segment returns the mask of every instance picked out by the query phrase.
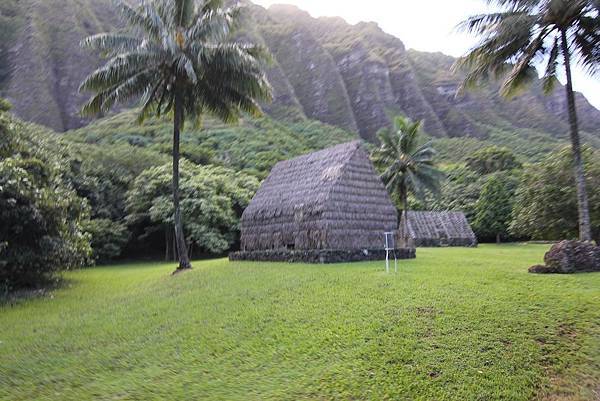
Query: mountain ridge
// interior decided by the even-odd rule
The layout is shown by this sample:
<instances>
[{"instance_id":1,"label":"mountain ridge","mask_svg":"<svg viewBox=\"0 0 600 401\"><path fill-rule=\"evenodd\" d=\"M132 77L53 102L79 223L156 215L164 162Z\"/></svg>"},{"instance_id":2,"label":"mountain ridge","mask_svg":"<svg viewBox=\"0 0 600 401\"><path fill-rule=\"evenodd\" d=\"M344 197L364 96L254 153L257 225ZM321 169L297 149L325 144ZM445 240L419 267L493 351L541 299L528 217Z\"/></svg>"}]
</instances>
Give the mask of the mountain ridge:
<instances>
[{"instance_id":1,"label":"mountain ridge","mask_svg":"<svg viewBox=\"0 0 600 401\"><path fill-rule=\"evenodd\" d=\"M273 53L273 64L267 67L267 74L274 90L274 102L264 107L266 112L276 119L313 119L359 133L362 138L373 142L378 129L389 124L391 114L402 113L414 119L423 119L426 131L434 137L471 137L485 139L494 130L514 131L533 130L557 138L566 138L568 130L564 94L559 87L551 96L543 96L539 81L523 94L510 101L499 98L495 82L477 91L457 96L461 76L448 73L454 58L438 53L426 53L406 49L401 40L385 32L374 22L362 22L352 25L337 17L313 18L305 11L291 5L275 5L267 9L245 1L248 12L239 34L241 38L263 44ZM0 10L0 32L13 26L9 49L0 50L0 72L6 70L10 72L0 83L0 95L7 97L14 105L14 113L23 119L45 125L59 131L82 127L90 121L79 117L78 110L90 94L78 94L77 88L82 79L102 62L98 57L79 48L79 41L89 34L116 29L120 25L109 0L22 0L18 2L9 0ZM600 113L580 94L576 94L584 140L592 137L595 143L600 136Z\"/></svg>"}]
</instances>

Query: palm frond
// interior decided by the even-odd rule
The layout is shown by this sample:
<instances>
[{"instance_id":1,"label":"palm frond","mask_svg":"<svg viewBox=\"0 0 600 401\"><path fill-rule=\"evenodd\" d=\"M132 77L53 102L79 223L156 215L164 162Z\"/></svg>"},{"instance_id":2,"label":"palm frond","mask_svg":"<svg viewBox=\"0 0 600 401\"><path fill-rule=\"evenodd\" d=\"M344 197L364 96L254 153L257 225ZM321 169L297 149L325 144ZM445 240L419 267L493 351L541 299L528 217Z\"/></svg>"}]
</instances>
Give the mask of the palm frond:
<instances>
[{"instance_id":1,"label":"palm frond","mask_svg":"<svg viewBox=\"0 0 600 401\"><path fill-rule=\"evenodd\" d=\"M156 60L156 55L152 53L142 53L136 52L134 53L125 53L113 58L103 67L95 71L86 78L79 87L79 91L103 91L109 88L114 87L143 70L147 70Z\"/></svg>"},{"instance_id":2,"label":"palm frond","mask_svg":"<svg viewBox=\"0 0 600 401\"><path fill-rule=\"evenodd\" d=\"M577 29L573 36L573 41L576 45L578 57L578 62L581 67L589 73L593 75L598 73L600 69L600 16L593 17L583 16L578 20Z\"/></svg>"},{"instance_id":3,"label":"palm frond","mask_svg":"<svg viewBox=\"0 0 600 401\"><path fill-rule=\"evenodd\" d=\"M88 36L81 42L81 46L88 49L101 52L107 54L115 54L121 52L130 52L142 46L143 40L139 38L126 35L104 33Z\"/></svg>"},{"instance_id":4,"label":"palm frond","mask_svg":"<svg viewBox=\"0 0 600 401\"><path fill-rule=\"evenodd\" d=\"M438 182L444 175L435 168L433 160L435 153L430 141L419 146L419 137L421 130L421 121L414 122L407 118L398 116L392 119L392 128L386 127L378 131L378 137L381 145L372 152L372 160L379 169L383 171L381 175L382 180L392 195L402 200L407 193L412 193L418 198L422 199L427 191L436 194L439 188Z\"/></svg>"},{"instance_id":5,"label":"palm frond","mask_svg":"<svg viewBox=\"0 0 600 401\"><path fill-rule=\"evenodd\" d=\"M525 86L537 78L537 74L535 68L532 64L532 61L536 55L543 51L544 40L548 34L548 30L542 30L535 39L530 42L526 49L522 51L517 62L513 67L511 71L501 86L500 93L507 98L513 97L523 90Z\"/></svg>"},{"instance_id":6,"label":"palm frond","mask_svg":"<svg viewBox=\"0 0 600 401\"><path fill-rule=\"evenodd\" d=\"M132 7L123 0L113 0L119 14L123 17L126 22L132 26L140 29L154 37L158 37L164 29L164 25L162 20L154 7L146 0L141 0L140 5L136 8Z\"/></svg>"},{"instance_id":7,"label":"palm frond","mask_svg":"<svg viewBox=\"0 0 600 401\"><path fill-rule=\"evenodd\" d=\"M530 34L534 29L537 18L522 11L504 13L497 23L486 26L481 43L464 56L458 59L452 68L455 72L466 70L467 74L458 92L472 88L490 79L497 79L503 76L509 68L508 66L523 56L531 44Z\"/></svg>"},{"instance_id":8,"label":"palm frond","mask_svg":"<svg viewBox=\"0 0 600 401\"><path fill-rule=\"evenodd\" d=\"M512 10L521 10L532 11L535 7L539 6L540 0L485 0L489 5L508 8Z\"/></svg>"},{"instance_id":9,"label":"palm frond","mask_svg":"<svg viewBox=\"0 0 600 401\"><path fill-rule=\"evenodd\" d=\"M217 43L225 40L236 27L240 11L238 6L225 9L211 9L199 16L192 28L188 32L188 40L193 41L202 41L212 43Z\"/></svg>"},{"instance_id":10,"label":"palm frond","mask_svg":"<svg viewBox=\"0 0 600 401\"><path fill-rule=\"evenodd\" d=\"M560 52L560 48L559 43L557 38L554 42L553 46L551 47L550 54L543 78L542 79L542 84L544 92L548 94L552 92L558 82L557 76L558 56Z\"/></svg>"},{"instance_id":11,"label":"palm frond","mask_svg":"<svg viewBox=\"0 0 600 401\"><path fill-rule=\"evenodd\" d=\"M488 3L500 8L500 12L473 16L462 23L459 28L480 36L481 42L467 54L459 59L453 67L454 71L465 71L465 78L458 92L471 88L490 79L503 79L501 93L506 96L513 96L528 83L537 77L532 68L537 55L550 55L542 82L545 92L551 91L557 82L556 75L560 47L558 42L548 38L560 36L563 31L567 33L573 56L584 70L591 74L596 74L600 69L600 15L599 0L571 0L567 1L541 0L488 0Z\"/></svg>"},{"instance_id":12,"label":"palm frond","mask_svg":"<svg viewBox=\"0 0 600 401\"><path fill-rule=\"evenodd\" d=\"M141 102L142 106L138 115L138 123L141 124L154 112L156 112L156 108L158 104L157 95L161 88L164 83L162 79L158 79L156 83L152 88L147 90L142 97Z\"/></svg>"},{"instance_id":13,"label":"palm frond","mask_svg":"<svg viewBox=\"0 0 600 401\"><path fill-rule=\"evenodd\" d=\"M119 12L132 29L129 35L102 34L87 38L81 45L111 56L109 61L85 79L79 90L96 92L84 108L83 113L93 114L110 109L113 105L141 98L141 111L137 118L140 122L153 113L158 115L173 113L176 94L181 100L183 117L200 121L202 113L211 113L227 122L234 122L244 113L260 116L261 110L258 101L270 101L272 90L262 69L266 53L262 47L229 41L239 13L239 7L224 8L221 0L140 0L137 7L132 7L124 0L115 0Z\"/></svg>"}]
</instances>

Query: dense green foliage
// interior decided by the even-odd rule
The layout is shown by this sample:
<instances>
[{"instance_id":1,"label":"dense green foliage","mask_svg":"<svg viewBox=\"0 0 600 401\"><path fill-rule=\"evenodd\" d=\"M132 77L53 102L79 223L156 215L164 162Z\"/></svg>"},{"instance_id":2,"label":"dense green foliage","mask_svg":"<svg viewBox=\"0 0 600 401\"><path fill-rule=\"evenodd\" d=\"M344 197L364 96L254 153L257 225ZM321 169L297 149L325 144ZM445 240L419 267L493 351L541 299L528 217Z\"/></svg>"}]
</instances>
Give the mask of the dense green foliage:
<instances>
[{"instance_id":1,"label":"dense green foliage","mask_svg":"<svg viewBox=\"0 0 600 401\"><path fill-rule=\"evenodd\" d=\"M96 240L92 244L95 249L104 248L114 255L118 252L123 257L150 255L172 254L171 236L156 220L127 217L133 209L127 210L127 195L130 190L143 190L142 186L134 188L135 179L142 173L159 166L164 170L171 150L170 144L172 133L168 120L151 119L139 126L132 117L135 112L131 111L98 121L85 128L67 133L63 136L74 150L74 185L78 193L90 202L92 219L107 219L120 226L125 225L129 234L127 244L119 246L121 236L111 237L97 231ZM244 120L240 125L228 126L211 119L206 119L202 128L188 128L182 134L182 156L193 163L183 163L205 179L206 172L212 172L217 176L210 180L219 180L218 175L223 174L223 178L238 182L234 176L246 177L247 181L257 181L252 176L264 179L275 162L335 144L355 139L356 135L317 122L306 120L283 124L266 118ZM240 203L233 199L228 199L232 206L207 205L218 210L235 210L232 226L225 228L222 220L216 229L219 246L195 243L194 251L223 253L225 243L231 244L237 237L237 219L241 213ZM166 196L170 184L164 183L159 196ZM100 221L89 229L106 227L108 221ZM194 191L194 198L199 202L203 195ZM191 217L197 223L202 217L201 213ZM195 169L194 164L205 165L204 169ZM101 262L106 261L107 254L97 259ZM226 196L235 196L230 190ZM206 197L215 199L209 192ZM242 185L240 191L249 187ZM205 222L198 227L206 227Z\"/></svg>"},{"instance_id":2,"label":"dense green foliage","mask_svg":"<svg viewBox=\"0 0 600 401\"><path fill-rule=\"evenodd\" d=\"M109 219L101 218L89 220L83 225L84 229L90 236L90 245L92 249L92 256L94 260L99 263L106 263L120 256L124 247L127 243L128 239L127 227L122 223L116 222Z\"/></svg>"},{"instance_id":3,"label":"dense green foliage","mask_svg":"<svg viewBox=\"0 0 600 401\"><path fill-rule=\"evenodd\" d=\"M419 249L417 259L399 262L399 274L385 274L382 262L327 265L229 262L225 260L196 261L194 270L171 279L172 264L140 263L90 269L64 274L68 285L47 296L0 307L0 400L84 400L97 398L151 400L201 399L206 400L451 400L525 401L555 398L567 394L570 401L591 401L600 382L600 300L598 296L600 274L540 276L527 274L526 267L540 262L548 245L482 245L477 248Z\"/></svg>"},{"instance_id":4,"label":"dense green foliage","mask_svg":"<svg viewBox=\"0 0 600 401\"><path fill-rule=\"evenodd\" d=\"M477 235L479 241L488 241L495 238L498 243L503 238L508 238L508 228L511 220L514 202L514 196L518 181L514 176L506 173L495 173L488 176L481 190L480 196L475 205L475 215L473 221L473 228Z\"/></svg>"},{"instance_id":5,"label":"dense green foliage","mask_svg":"<svg viewBox=\"0 0 600 401\"><path fill-rule=\"evenodd\" d=\"M516 234L536 239L577 238L577 203L572 168L572 156L568 148L549 154L546 159L538 164L528 166L525 170L520 184L517 190L511 226L511 231ZM586 181L590 196L590 207L593 237L600 242L600 180L600 154L588 148L583 151L587 174Z\"/></svg>"},{"instance_id":6,"label":"dense green foliage","mask_svg":"<svg viewBox=\"0 0 600 401\"><path fill-rule=\"evenodd\" d=\"M572 168L572 157L566 147L552 152L539 162L527 164L523 167L489 174L481 174L463 164L451 164L443 167L448 179L442 184L440 197L428 196L425 202L414 202L414 206L419 209L450 210L464 211L480 241L494 240L497 233L503 238L518 239L556 240L577 237L577 205ZM600 217L598 191L600 172L600 155L590 147L584 151L586 172L586 177L590 198L593 238L600 240ZM479 160L478 165L493 165L493 160ZM495 152L483 151L479 155L487 155L494 159Z\"/></svg>"},{"instance_id":7,"label":"dense green foliage","mask_svg":"<svg viewBox=\"0 0 600 401\"><path fill-rule=\"evenodd\" d=\"M195 246L203 254L219 254L229 250L237 238L239 217L258 188L258 181L255 177L217 166L197 166L185 160L181 165L181 203L185 234L191 246ZM145 226L144 238L151 231L165 230L167 240L173 223L173 206L170 198L171 184L171 175L170 164L147 169L137 177L127 195L127 221L130 226ZM169 254L169 241L166 241L166 253Z\"/></svg>"},{"instance_id":8,"label":"dense green foliage","mask_svg":"<svg viewBox=\"0 0 600 401\"><path fill-rule=\"evenodd\" d=\"M494 146L490 146L479 150L470 155L466 159L466 165L474 171L481 175L490 174L496 172L511 170L522 167L521 165L516 159L514 153L507 148L502 148Z\"/></svg>"},{"instance_id":9,"label":"dense green foliage","mask_svg":"<svg viewBox=\"0 0 600 401\"><path fill-rule=\"evenodd\" d=\"M189 160L206 164L210 163L253 174L260 178L264 178L276 162L329 146L357 139L356 134L316 121L304 119L293 122L279 122L267 117L255 119L245 119L236 125L226 125L210 118L205 119L201 128L188 127L182 133L182 155ZM135 112L131 111L97 121L84 128L66 133L65 137L74 142L101 145L104 149L116 145L129 145L156 153L169 154L171 150L170 143L172 136L172 128L166 119L150 119L142 125L137 124L132 118Z\"/></svg>"},{"instance_id":10,"label":"dense green foliage","mask_svg":"<svg viewBox=\"0 0 600 401\"><path fill-rule=\"evenodd\" d=\"M64 168L64 160L50 150L44 143L44 139L32 134L20 123L12 119L6 112L0 111L0 291L29 286L34 286L44 283L50 279L52 273L59 269L82 266L89 263L90 246L88 236L84 231L83 222L87 219L88 211L86 202L77 196L67 179L68 170ZM3 109L9 108L3 103Z\"/></svg>"}]
</instances>

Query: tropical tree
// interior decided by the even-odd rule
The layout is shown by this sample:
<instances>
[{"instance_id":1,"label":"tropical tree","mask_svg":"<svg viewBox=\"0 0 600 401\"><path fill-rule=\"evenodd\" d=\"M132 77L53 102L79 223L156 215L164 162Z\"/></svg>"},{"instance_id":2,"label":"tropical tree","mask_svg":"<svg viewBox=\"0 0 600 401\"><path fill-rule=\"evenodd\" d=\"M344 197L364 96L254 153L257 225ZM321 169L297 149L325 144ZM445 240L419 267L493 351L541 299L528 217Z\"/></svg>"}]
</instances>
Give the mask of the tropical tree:
<instances>
[{"instance_id":1,"label":"tropical tree","mask_svg":"<svg viewBox=\"0 0 600 401\"><path fill-rule=\"evenodd\" d=\"M518 178L504 171L488 175L485 182L482 187L480 196L475 205L475 215L473 221L473 228L480 241L495 238L497 243L508 236L508 230L511 220L511 214L513 209L515 194L518 184Z\"/></svg>"},{"instance_id":2,"label":"tropical tree","mask_svg":"<svg viewBox=\"0 0 600 401\"><path fill-rule=\"evenodd\" d=\"M260 115L259 100L270 100L271 89L260 65L267 55L263 48L250 44L233 41L231 35L236 26L240 11L238 7L224 8L222 0L143 0L134 8L122 0L116 0L116 7L129 28L128 33L105 33L91 36L82 41L83 46L102 53L109 60L106 64L88 76L80 86L80 90L96 92L82 110L84 115L96 115L107 112L117 103L126 104L136 99L141 99L139 122L151 115L168 115L173 119L172 164L172 194L174 210L173 222L179 259L178 270L191 268L182 226L180 205L179 184L180 134L187 119L199 124L204 113L212 114L226 122L236 122L244 112L253 115Z\"/></svg>"},{"instance_id":3,"label":"tropical tree","mask_svg":"<svg viewBox=\"0 0 600 401\"><path fill-rule=\"evenodd\" d=\"M462 28L481 37L481 42L466 55L457 61L455 68L468 70L463 87L470 87L490 78L502 78L501 94L508 97L514 96L528 83L537 78L535 66L540 59L545 60L545 71L542 79L544 91L550 93L556 85L559 71L559 62L562 61L566 78L566 93L578 204L579 230L580 239L586 241L591 239L590 219L588 198L585 185L585 178L578 127L578 122L572 82L571 64L576 61L590 74L598 74L600 63L600 2L596 0L485 0L490 4L497 7L502 11L474 16L461 23Z\"/></svg>"},{"instance_id":4,"label":"tropical tree","mask_svg":"<svg viewBox=\"0 0 600 401\"><path fill-rule=\"evenodd\" d=\"M377 134L380 144L374 151L372 155L373 162L382 171L381 177L388 190L401 204L405 223L408 206L408 197L411 193L416 199L424 200L427 191L438 194L441 180L445 175L435 167L434 162L435 151L432 146L431 142L419 143L422 121L414 122L407 118L397 115L393 120L393 126L382 128ZM406 236L406 228L402 231Z\"/></svg>"},{"instance_id":5,"label":"tropical tree","mask_svg":"<svg viewBox=\"0 0 600 401\"><path fill-rule=\"evenodd\" d=\"M577 214L577 199L573 175L569 168L572 163L572 152L567 146L551 153L539 163L528 165L525 169L516 192L510 228L511 234L517 237L527 237L537 240L555 240L576 238L578 233ZM590 196L590 213L592 229L592 237L600 244L600 191L593 189L600 188L600 152L594 152L591 147L583 146L582 151L582 156L587 174L586 181Z\"/></svg>"},{"instance_id":6,"label":"tropical tree","mask_svg":"<svg viewBox=\"0 0 600 401\"><path fill-rule=\"evenodd\" d=\"M218 166L198 166L186 160L182 160L181 193L182 215L185 219L183 227L189 242L204 254L221 254L227 250L239 236L239 220L243 211L247 206L258 188L259 182L255 177ZM148 220L150 224L145 230L159 229L173 224L173 206L169 199L169 166L165 165L148 169L138 176L127 194L128 223L135 225ZM165 234L165 256L168 260L170 238ZM175 249L172 254L176 255Z\"/></svg>"}]
</instances>

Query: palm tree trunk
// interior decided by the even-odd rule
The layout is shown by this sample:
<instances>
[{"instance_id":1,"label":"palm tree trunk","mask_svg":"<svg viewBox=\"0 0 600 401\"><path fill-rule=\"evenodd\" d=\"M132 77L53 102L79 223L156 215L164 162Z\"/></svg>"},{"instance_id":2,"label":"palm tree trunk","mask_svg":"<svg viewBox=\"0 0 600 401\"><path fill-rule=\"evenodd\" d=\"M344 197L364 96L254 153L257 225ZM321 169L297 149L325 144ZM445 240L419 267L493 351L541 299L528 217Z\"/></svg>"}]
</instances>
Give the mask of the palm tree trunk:
<instances>
[{"instance_id":1,"label":"palm tree trunk","mask_svg":"<svg viewBox=\"0 0 600 401\"><path fill-rule=\"evenodd\" d=\"M403 224L403 248L408 248L409 237L408 228L408 213L407 215L408 207L408 201L407 197L406 188L403 192L402 198L403 216L402 220Z\"/></svg>"},{"instance_id":2,"label":"palm tree trunk","mask_svg":"<svg viewBox=\"0 0 600 401\"><path fill-rule=\"evenodd\" d=\"M188 256L182 224L181 217L180 203L179 180L180 143L180 130L182 119L182 104L181 95L176 94L175 99L173 141L173 148L172 152L173 160L173 173L172 182L174 213L174 227L177 252L179 259L179 265L178 270L192 268Z\"/></svg>"},{"instance_id":3,"label":"palm tree trunk","mask_svg":"<svg viewBox=\"0 0 600 401\"><path fill-rule=\"evenodd\" d=\"M565 65L566 79L567 77L566 91L570 128L570 136L572 148L577 193L579 222L579 237L581 241L591 241L591 228L588 199L587 195L583 162L582 158L580 141L578 129L578 123L574 93L573 92L570 59L570 55L566 31L561 31L562 41L562 47Z\"/></svg>"}]
</instances>

